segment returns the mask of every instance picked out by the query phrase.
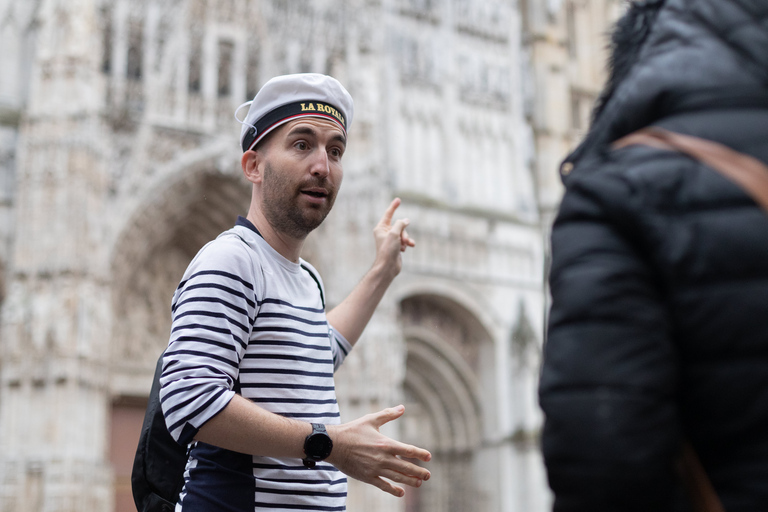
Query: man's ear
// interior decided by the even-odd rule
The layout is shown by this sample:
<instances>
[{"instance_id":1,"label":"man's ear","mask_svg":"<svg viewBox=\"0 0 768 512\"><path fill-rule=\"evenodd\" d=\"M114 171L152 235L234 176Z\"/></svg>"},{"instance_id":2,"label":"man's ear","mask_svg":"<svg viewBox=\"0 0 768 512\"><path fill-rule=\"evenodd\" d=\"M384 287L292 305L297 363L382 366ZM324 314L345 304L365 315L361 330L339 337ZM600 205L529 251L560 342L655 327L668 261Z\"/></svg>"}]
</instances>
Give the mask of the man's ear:
<instances>
[{"instance_id":1,"label":"man's ear","mask_svg":"<svg viewBox=\"0 0 768 512\"><path fill-rule=\"evenodd\" d=\"M255 150L249 150L244 153L241 159L241 164L244 175L249 182L253 183L260 183L262 179L264 159L262 152Z\"/></svg>"}]
</instances>

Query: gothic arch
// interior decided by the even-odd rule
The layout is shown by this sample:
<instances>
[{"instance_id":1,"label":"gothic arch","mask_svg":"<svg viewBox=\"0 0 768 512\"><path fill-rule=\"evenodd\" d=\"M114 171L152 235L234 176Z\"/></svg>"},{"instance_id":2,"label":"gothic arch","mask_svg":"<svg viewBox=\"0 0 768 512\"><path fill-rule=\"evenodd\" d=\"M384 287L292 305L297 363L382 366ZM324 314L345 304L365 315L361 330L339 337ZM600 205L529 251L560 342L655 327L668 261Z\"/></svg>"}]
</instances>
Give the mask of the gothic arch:
<instances>
[{"instance_id":1,"label":"gothic arch","mask_svg":"<svg viewBox=\"0 0 768 512\"><path fill-rule=\"evenodd\" d=\"M472 451L481 441L481 412L480 389L478 381L469 365L457 351L448 345L430 329L420 326L408 326L404 328L407 351L407 362L404 386L409 393L428 409L429 415L433 418L436 432L435 438L423 441L433 445L433 450L447 453Z\"/></svg>"},{"instance_id":2,"label":"gothic arch","mask_svg":"<svg viewBox=\"0 0 768 512\"><path fill-rule=\"evenodd\" d=\"M497 327L504 322L496 315L490 304L486 302L481 294L472 292L471 288L464 286L457 286L449 283L427 278L415 278L398 284L395 290L398 302L402 302L411 297L426 296L434 297L443 302L451 303L456 311L479 329L485 332L490 339L496 339L504 332Z\"/></svg>"},{"instance_id":3,"label":"gothic arch","mask_svg":"<svg viewBox=\"0 0 768 512\"><path fill-rule=\"evenodd\" d=\"M413 496L407 511L417 512L429 510L482 510L482 486L476 477L478 473L475 467L484 444L488 423L493 421L495 368L493 339L489 332L472 312L457 302L443 295L425 293L406 296L400 303L401 320L406 349L406 367L403 388L408 414L404 418L403 441L423 446L433 453L433 461L429 464L434 477L427 488L409 492Z\"/></svg>"},{"instance_id":4,"label":"gothic arch","mask_svg":"<svg viewBox=\"0 0 768 512\"><path fill-rule=\"evenodd\" d=\"M195 164L169 175L138 203L118 237L113 249L112 266L113 288L113 332L111 341L113 364L117 366L136 365L143 369L150 367L167 342L170 325L170 304L173 292L190 260L203 245L234 224L237 215L244 215L247 211L250 199L250 188L244 178L233 174L222 174L208 161Z\"/></svg>"}]
</instances>

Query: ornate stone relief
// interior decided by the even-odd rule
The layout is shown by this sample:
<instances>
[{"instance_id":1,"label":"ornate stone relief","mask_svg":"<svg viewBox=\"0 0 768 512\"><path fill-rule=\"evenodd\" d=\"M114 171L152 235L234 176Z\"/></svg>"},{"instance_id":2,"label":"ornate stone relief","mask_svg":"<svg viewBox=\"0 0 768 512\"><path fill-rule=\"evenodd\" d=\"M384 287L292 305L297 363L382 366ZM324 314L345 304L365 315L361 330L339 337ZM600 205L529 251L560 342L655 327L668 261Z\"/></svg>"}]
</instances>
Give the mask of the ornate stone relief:
<instances>
[{"instance_id":1,"label":"ornate stone relief","mask_svg":"<svg viewBox=\"0 0 768 512\"><path fill-rule=\"evenodd\" d=\"M464 102L504 108L508 108L512 89L511 68L501 61L476 54L463 53L457 56L458 79L460 98Z\"/></svg>"},{"instance_id":2,"label":"ornate stone relief","mask_svg":"<svg viewBox=\"0 0 768 512\"><path fill-rule=\"evenodd\" d=\"M510 342L511 354L515 368L537 369L541 356L541 351L537 337L529 319L524 303L521 300L518 304L517 319L515 326L513 327Z\"/></svg>"},{"instance_id":3,"label":"ornate stone relief","mask_svg":"<svg viewBox=\"0 0 768 512\"><path fill-rule=\"evenodd\" d=\"M400 9L400 13L406 15L435 22L439 20L440 14L439 10L442 4L441 0L399 0L398 5Z\"/></svg>"},{"instance_id":4,"label":"ornate stone relief","mask_svg":"<svg viewBox=\"0 0 768 512\"><path fill-rule=\"evenodd\" d=\"M508 0L453 0L454 18L458 29L481 37L504 41L508 40L512 32L512 22L513 4Z\"/></svg>"},{"instance_id":5,"label":"ornate stone relief","mask_svg":"<svg viewBox=\"0 0 768 512\"><path fill-rule=\"evenodd\" d=\"M425 38L400 34L397 39L397 56L396 60L401 81L405 85L418 85L439 88L441 85L443 74L439 66L438 55L439 51L437 41L431 38Z\"/></svg>"}]
</instances>

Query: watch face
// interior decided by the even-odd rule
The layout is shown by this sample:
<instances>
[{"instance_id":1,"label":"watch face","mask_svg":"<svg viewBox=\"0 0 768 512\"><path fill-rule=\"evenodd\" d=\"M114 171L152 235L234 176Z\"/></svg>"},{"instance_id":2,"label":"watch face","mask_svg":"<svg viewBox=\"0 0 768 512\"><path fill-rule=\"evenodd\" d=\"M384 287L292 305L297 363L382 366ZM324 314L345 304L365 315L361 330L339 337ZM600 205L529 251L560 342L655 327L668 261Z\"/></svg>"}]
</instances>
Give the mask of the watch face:
<instances>
[{"instance_id":1,"label":"watch face","mask_svg":"<svg viewBox=\"0 0 768 512\"><path fill-rule=\"evenodd\" d=\"M315 433L308 437L305 444L305 453L309 459L318 460L323 460L331 454L332 444L330 437L326 434L322 433Z\"/></svg>"}]
</instances>

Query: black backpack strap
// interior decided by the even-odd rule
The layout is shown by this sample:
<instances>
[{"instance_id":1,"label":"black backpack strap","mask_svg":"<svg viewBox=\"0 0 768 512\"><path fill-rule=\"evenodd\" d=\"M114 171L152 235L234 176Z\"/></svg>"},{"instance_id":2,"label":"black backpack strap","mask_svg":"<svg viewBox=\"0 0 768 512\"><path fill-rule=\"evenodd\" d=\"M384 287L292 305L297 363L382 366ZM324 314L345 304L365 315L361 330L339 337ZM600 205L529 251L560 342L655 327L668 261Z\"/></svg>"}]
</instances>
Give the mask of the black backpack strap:
<instances>
[{"instance_id":1,"label":"black backpack strap","mask_svg":"<svg viewBox=\"0 0 768 512\"><path fill-rule=\"evenodd\" d=\"M301 268L305 270L312 278L315 282L318 288L320 295L322 307L325 308L325 304L324 293L319 279L311 269L305 264L301 264ZM232 234L236 235L244 244L248 245L247 241L242 237L233 231ZM259 231L254 229L259 236L263 236L258 232Z\"/></svg>"},{"instance_id":2,"label":"black backpack strap","mask_svg":"<svg viewBox=\"0 0 768 512\"><path fill-rule=\"evenodd\" d=\"M325 302L323 290L319 279L306 264L301 264L301 268L303 269L310 275L317 285L320 295L322 306L325 310Z\"/></svg>"}]
</instances>

